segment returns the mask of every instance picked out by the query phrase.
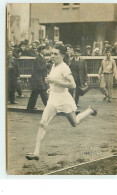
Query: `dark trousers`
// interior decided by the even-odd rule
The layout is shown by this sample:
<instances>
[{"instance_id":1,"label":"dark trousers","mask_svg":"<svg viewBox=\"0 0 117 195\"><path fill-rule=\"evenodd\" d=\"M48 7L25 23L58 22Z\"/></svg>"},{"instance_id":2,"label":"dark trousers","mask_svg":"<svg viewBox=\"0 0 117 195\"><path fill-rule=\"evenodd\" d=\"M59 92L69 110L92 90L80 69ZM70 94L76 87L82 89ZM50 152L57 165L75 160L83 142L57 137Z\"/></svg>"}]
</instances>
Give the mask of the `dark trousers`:
<instances>
[{"instance_id":1,"label":"dark trousers","mask_svg":"<svg viewBox=\"0 0 117 195\"><path fill-rule=\"evenodd\" d=\"M14 104L15 98L15 90L9 89L8 90L8 99L12 105L13 102Z\"/></svg>"},{"instance_id":2,"label":"dark trousers","mask_svg":"<svg viewBox=\"0 0 117 195\"><path fill-rule=\"evenodd\" d=\"M22 88L20 83L18 83L17 86L16 90L19 96L23 95L22 94Z\"/></svg>"},{"instance_id":3,"label":"dark trousers","mask_svg":"<svg viewBox=\"0 0 117 195\"><path fill-rule=\"evenodd\" d=\"M72 97L74 96L74 91L75 93L75 102L77 106L79 101L79 95L80 97L79 92L79 87L76 87L76 89L69 89L69 93L73 96Z\"/></svg>"},{"instance_id":4,"label":"dark trousers","mask_svg":"<svg viewBox=\"0 0 117 195\"><path fill-rule=\"evenodd\" d=\"M46 90L42 89L38 89L36 90L32 90L29 100L27 107L27 109L33 109L35 106L37 101L38 95L40 95L44 105L46 106L48 98Z\"/></svg>"}]
</instances>

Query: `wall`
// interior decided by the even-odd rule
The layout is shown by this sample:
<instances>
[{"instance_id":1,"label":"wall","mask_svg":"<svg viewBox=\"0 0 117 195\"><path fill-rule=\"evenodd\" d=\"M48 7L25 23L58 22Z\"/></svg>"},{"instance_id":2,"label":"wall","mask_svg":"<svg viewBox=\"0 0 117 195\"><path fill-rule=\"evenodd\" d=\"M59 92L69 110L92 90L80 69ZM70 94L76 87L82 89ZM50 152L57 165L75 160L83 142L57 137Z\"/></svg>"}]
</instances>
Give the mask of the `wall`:
<instances>
[{"instance_id":1,"label":"wall","mask_svg":"<svg viewBox=\"0 0 117 195\"><path fill-rule=\"evenodd\" d=\"M28 39L29 21L29 4L25 3L20 3L22 4L18 3L9 3L11 4L7 4L7 24L7 28L9 32L9 39L12 39L12 36L11 31L13 27L14 30L14 34L16 39L19 41L26 39ZM18 31L17 30L17 20L18 16L20 19L19 25L20 27ZM14 18L14 22L13 24L12 22L13 26L11 25L11 21L8 21L9 20L12 18ZM10 27L9 25L10 23ZM16 24L16 28L15 26Z\"/></svg>"},{"instance_id":2,"label":"wall","mask_svg":"<svg viewBox=\"0 0 117 195\"><path fill-rule=\"evenodd\" d=\"M110 21L114 21L115 19L115 4L80 4L80 7L75 9L73 9L73 4L69 4L71 5L66 9L63 9L63 4L59 3L55 4L51 3L47 4L42 3L44 4L31 4L31 17L34 18L39 18L41 24L42 23L46 23L44 24L51 23L60 23L79 22L87 22Z\"/></svg>"}]
</instances>

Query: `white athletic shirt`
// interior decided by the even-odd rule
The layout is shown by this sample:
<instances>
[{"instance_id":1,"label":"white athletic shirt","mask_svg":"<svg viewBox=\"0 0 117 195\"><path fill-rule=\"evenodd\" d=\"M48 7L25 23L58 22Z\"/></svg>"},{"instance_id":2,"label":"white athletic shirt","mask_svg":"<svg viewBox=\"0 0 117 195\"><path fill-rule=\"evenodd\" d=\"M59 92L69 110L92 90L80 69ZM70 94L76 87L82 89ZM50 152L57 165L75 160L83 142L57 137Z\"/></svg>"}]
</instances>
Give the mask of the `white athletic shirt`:
<instances>
[{"instance_id":1,"label":"white athletic shirt","mask_svg":"<svg viewBox=\"0 0 117 195\"><path fill-rule=\"evenodd\" d=\"M49 77L54 78L55 78L62 81L63 80L64 82L67 81L66 78L66 76L71 74L71 70L70 69L67 65L67 64L63 62L58 65L56 67L54 63L50 72ZM66 88L62 86L52 83L48 84L50 85L50 90L53 92L59 93L63 93L68 91L68 88Z\"/></svg>"}]
</instances>

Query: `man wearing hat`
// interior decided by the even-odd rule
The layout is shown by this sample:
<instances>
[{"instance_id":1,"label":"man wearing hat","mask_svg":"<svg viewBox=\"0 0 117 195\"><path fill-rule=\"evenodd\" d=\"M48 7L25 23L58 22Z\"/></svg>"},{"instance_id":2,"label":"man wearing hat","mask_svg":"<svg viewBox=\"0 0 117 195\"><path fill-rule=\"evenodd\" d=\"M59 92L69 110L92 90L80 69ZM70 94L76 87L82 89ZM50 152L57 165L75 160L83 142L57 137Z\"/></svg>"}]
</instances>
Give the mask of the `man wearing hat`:
<instances>
[{"instance_id":1,"label":"man wearing hat","mask_svg":"<svg viewBox=\"0 0 117 195\"><path fill-rule=\"evenodd\" d=\"M37 49L38 55L34 61L33 71L31 79L31 84L32 90L29 100L27 107L28 111L29 110L35 109L35 106L37 101L38 95L40 95L44 105L46 106L48 97L47 94L47 87L45 81L45 77L47 76L47 72L46 61L44 57L44 55L46 51L46 47L45 46L41 46Z\"/></svg>"},{"instance_id":2,"label":"man wearing hat","mask_svg":"<svg viewBox=\"0 0 117 195\"><path fill-rule=\"evenodd\" d=\"M117 42L115 42L113 47L112 50L112 54L113 56L117 56Z\"/></svg>"},{"instance_id":3,"label":"man wearing hat","mask_svg":"<svg viewBox=\"0 0 117 195\"><path fill-rule=\"evenodd\" d=\"M28 56L28 54L26 48L26 43L25 42L21 42L19 46L20 47L19 50L19 54L17 55L22 56Z\"/></svg>"},{"instance_id":4,"label":"man wearing hat","mask_svg":"<svg viewBox=\"0 0 117 195\"><path fill-rule=\"evenodd\" d=\"M110 44L109 45L109 41L105 41L104 43L103 54L105 57L106 55L107 50L110 50L110 52L112 48Z\"/></svg>"},{"instance_id":5,"label":"man wearing hat","mask_svg":"<svg viewBox=\"0 0 117 195\"><path fill-rule=\"evenodd\" d=\"M7 61L7 82L8 80L7 85L8 92L7 96L8 94L8 99L10 102L10 104L15 104L18 102L15 102L15 93L17 86L17 79L19 75L19 72L18 67L16 61L17 60L13 57L13 53L12 50L8 50Z\"/></svg>"},{"instance_id":6,"label":"man wearing hat","mask_svg":"<svg viewBox=\"0 0 117 195\"><path fill-rule=\"evenodd\" d=\"M28 56L37 57L38 55L37 49L38 49L40 42L37 40L33 42L32 43L29 49L28 50Z\"/></svg>"},{"instance_id":7,"label":"man wearing hat","mask_svg":"<svg viewBox=\"0 0 117 195\"><path fill-rule=\"evenodd\" d=\"M91 56L91 46L89 45L87 45L85 49L85 51L83 55L86 56Z\"/></svg>"},{"instance_id":8,"label":"man wearing hat","mask_svg":"<svg viewBox=\"0 0 117 195\"><path fill-rule=\"evenodd\" d=\"M73 77L75 81L76 85L75 98L75 102L78 107L79 107L78 103L79 101L80 91L80 87L85 87L83 86L87 85L87 68L85 60L80 57L81 56L81 52L80 47L78 49L78 47L74 49L74 55L75 55L72 60L70 66L71 71L73 75ZM74 92L72 89L72 91L70 90L71 95L73 96Z\"/></svg>"}]
</instances>

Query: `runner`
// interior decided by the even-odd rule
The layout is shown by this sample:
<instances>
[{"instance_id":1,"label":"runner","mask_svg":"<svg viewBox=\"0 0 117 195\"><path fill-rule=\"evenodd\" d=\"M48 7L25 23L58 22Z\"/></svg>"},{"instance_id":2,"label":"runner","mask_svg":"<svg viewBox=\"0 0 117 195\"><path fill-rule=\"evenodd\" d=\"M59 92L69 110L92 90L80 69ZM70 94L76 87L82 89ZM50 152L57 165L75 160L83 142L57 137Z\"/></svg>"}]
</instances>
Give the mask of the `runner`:
<instances>
[{"instance_id":1,"label":"runner","mask_svg":"<svg viewBox=\"0 0 117 195\"><path fill-rule=\"evenodd\" d=\"M49 99L48 100L47 105L44 110L40 124L39 130L38 131L36 143L34 151L34 153L28 153L25 157L29 160L39 160L40 152L41 145L45 137L46 132L46 128L54 117L58 114L56 113L64 112L67 118L73 127L75 127L84 119L88 116L91 115L95 116L98 113L93 108L89 106L85 111L81 113L76 116L75 112L77 108L75 103L74 100L71 95L68 91L68 88L76 88L76 84L75 83L70 69L63 61L64 55L65 57L66 50L65 46L56 46L58 47L52 49L52 59L54 63L50 73L46 78L46 83L49 83L50 87Z\"/></svg>"}]
</instances>

